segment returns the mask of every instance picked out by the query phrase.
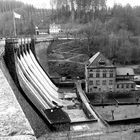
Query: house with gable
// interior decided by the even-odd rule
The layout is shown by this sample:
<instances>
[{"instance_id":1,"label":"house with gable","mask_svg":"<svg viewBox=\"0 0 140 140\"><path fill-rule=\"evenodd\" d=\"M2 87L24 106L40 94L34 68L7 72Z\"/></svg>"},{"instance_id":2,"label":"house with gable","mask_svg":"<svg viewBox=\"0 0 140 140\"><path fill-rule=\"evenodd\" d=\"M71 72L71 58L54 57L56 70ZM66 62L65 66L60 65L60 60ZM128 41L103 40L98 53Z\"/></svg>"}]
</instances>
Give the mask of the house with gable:
<instances>
[{"instance_id":1,"label":"house with gable","mask_svg":"<svg viewBox=\"0 0 140 140\"><path fill-rule=\"evenodd\" d=\"M102 53L98 52L90 58L85 67L85 77L86 89L86 93L93 93L110 92L117 92L134 90L135 89L134 78L134 73L133 69L129 68L116 68L109 59L106 58Z\"/></svg>"}]
</instances>

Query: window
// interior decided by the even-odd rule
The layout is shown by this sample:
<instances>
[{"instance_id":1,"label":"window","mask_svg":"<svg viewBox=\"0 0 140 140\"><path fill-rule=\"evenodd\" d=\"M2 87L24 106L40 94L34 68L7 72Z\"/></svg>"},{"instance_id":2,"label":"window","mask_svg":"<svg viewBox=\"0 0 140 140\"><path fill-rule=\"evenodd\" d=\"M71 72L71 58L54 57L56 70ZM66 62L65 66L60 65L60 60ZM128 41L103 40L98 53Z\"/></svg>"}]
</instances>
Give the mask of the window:
<instances>
[{"instance_id":1,"label":"window","mask_svg":"<svg viewBox=\"0 0 140 140\"><path fill-rule=\"evenodd\" d=\"M89 81L89 85L93 85L93 81Z\"/></svg>"},{"instance_id":2,"label":"window","mask_svg":"<svg viewBox=\"0 0 140 140\"><path fill-rule=\"evenodd\" d=\"M100 69L97 69L96 72L100 72Z\"/></svg>"},{"instance_id":3,"label":"window","mask_svg":"<svg viewBox=\"0 0 140 140\"><path fill-rule=\"evenodd\" d=\"M106 78L106 73L103 73L103 78Z\"/></svg>"},{"instance_id":4,"label":"window","mask_svg":"<svg viewBox=\"0 0 140 140\"><path fill-rule=\"evenodd\" d=\"M89 76L89 78L93 78L93 74L90 73Z\"/></svg>"},{"instance_id":5,"label":"window","mask_svg":"<svg viewBox=\"0 0 140 140\"><path fill-rule=\"evenodd\" d=\"M91 91L89 92L92 92L92 88L88 89Z\"/></svg>"},{"instance_id":6,"label":"window","mask_svg":"<svg viewBox=\"0 0 140 140\"><path fill-rule=\"evenodd\" d=\"M117 88L119 88L119 84L117 84Z\"/></svg>"},{"instance_id":7,"label":"window","mask_svg":"<svg viewBox=\"0 0 140 140\"><path fill-rule=\"evenodd\" d=\"M113 85L113 80L109 80L109 85Z\"/></svg>"},{"instance_id":8,"label":"window","mask_svg":"<svg viewBox=\"0 0 140 140\"><path fill-rule=\"evenodd\" d=\"M126 84L126 88L129 88L129 84Z\"/></svg>"},{"instance_id":9,"label":"window","mask_svg":"<svg viewBox=\"0 0 140 140\"><path fill-rule=\"evenodd\" d=\"M104 68L103 73L106 73L107 71L107 69L105 69Z\"/></svg>"},{"instance_id":10,"label":"window","mask_svg":"<svg viewBox=\"0 0 140 140\"><path fill-rule=\"evenodd\" d=\"M110 77L113 77L113 73L110 73Z\"/></svg>"},{"instance_id":11,"label":"window","mask_svg":"<svg viewBox=\"0 0 140 140\"><path fill-rule=\"evenodd\" d=\"M122 84L122 88L124 88L124 84Z\"/></svg>"},{"instance_id":12,"label":"window","mask_svg":"<svg viewBox=\"0 0 140 140\"><path fill-rule=\"evenodd\" d=\"M105 61L103 60L101 60L97 63L99 63L99 65L105 65Z\"/></svg>"},{"instance_id":13,"label":"window","mask_svg":"<svg viewBox=\"0 0 140 140\"><path fill-rule=\"evenodd\" d=\"M134 88L134 84L131 84L131 88Z\"/></svg>"},{"instance_id":14,"label":"window","mask_svg":"<svg viewBox=\"0 0 140 140\"><path fill-rule=\"evenodd\" d=\"M93 70L91 69L88 71L93 72Z\"/></svg>"},{"instance_id":15,"label":"window","mask_svg":"<svg viewBox=\"0 0 140 140\"><path fill-rule=\"evenodd\" d=\"M98 80L96 80L96 85L100 85L100 81Z\"/></svg>"},{"instance_id":16,"label":"window","mask_svg":"<svg viewBox=\"0 0 140 140\"><path fill-rule=\"evenodd\" d=\"M102 83L102 85L106 85L106 80L103 80Z\"/></svg>"},{"instance_id":17,"label":"window","mask_svg":"<svg viewBox=\"0 0 140 140\"><path fill-rule=\"evenodd\" d=\"M113 69L110 69L110 72L113 72Z\"/></svg>"},{"instance_id":18,"label":"window","mask_svg":"<svg viewBox=\"0 0 140 140\"><path fill-rule=\"evenodd\" d=\"M99 78L100 77L100 73L96 73L96 77Z\"/></svg>"},{"instance_id":19,"label":"window","mask_svg":"<svg viewBox=\"0 0 140 140\"><path fill-rule=\"evenodd\" d=\"M129 76L129 73L127 73L127 76Z\"/></svg>"}]
</instances>

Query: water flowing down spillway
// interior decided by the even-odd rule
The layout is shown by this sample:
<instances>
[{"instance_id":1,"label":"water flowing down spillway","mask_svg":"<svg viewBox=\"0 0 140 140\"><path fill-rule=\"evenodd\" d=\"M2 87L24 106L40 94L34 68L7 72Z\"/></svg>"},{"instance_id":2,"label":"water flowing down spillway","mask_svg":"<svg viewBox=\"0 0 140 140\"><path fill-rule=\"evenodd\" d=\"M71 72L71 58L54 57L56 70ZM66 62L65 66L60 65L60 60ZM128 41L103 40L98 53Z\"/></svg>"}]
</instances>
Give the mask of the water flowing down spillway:
<instances>
[{"instance_id":1,"label":"water flowing down spillway","mask_svg":"<svg viewBox=\"0 0 140 140\"><path fill-rule=\"evenodd\" d=\"M60 94L58 91L58 89L50 79L49 77L44 71L39 64L31 50L26 48L22 52L18 50L15 54L15 58L16 64L17 72L21 80L19 80L21 84L27 87L30 91L32 95L33 96L38 100L43 108L50 109L56 107L61 107L66 106L74 104L73 103L69 101L63 100L59 98Z\"/></svg>"}]
</instances>

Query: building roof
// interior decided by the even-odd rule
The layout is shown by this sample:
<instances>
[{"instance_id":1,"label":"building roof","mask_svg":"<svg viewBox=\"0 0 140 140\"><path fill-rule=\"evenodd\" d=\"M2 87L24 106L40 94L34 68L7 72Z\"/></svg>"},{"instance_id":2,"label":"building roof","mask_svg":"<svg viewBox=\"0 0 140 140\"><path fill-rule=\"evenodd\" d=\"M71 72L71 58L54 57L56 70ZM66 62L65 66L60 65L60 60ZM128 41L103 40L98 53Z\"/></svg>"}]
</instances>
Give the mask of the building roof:
<instances>
[{"instance_id":1,"label":"building roof","mask_svg":"<svg viewBox=\"0 0 140 140\"><path fill-rule=\"evenodd\" d=\"M55 27L60 28L62 27L60 26L62 25L58 24L52 23L54 24L50 24L50 28L57 28Z\"/></svg>"},{"instance_id":2,"label":"building roof","mask_svg":"<svg viewBox=\"0 0 140 140\"><path fill-rule=\"evenodd\" d=\"M88 67L97 67L104 66L100 64L102 63L103 65L103 62L105 67L109 66L110 67L114 67L111 62L111 61L106 58L102 53L98 52L90 58L88 62Z\"/></svg>"},{"instance_id":3,"label":"building roof","mask_svg":"<svg viewBox=\"0 0 140 140\"><path fill-rule=\"evenodd\" d=\"M100 52L97 52L96 54L92 56L89 60L90 64L97 58L98 55L99 57Z\"/></svg>"},{"instance_id":4,"label":"building roof","mask_svg":"<svg viewBox=\"0 0 140 140\"><path fill-rule=\"evenodd\" d=\"M118 67L120 68L116 68L116 74L121 76L126 75L135 75L134 72L135 71L131 68L123 67Z\"/></svg>"},{"instance_id":5,"label":"building roof","mask_svg":"<svg viewBox=\"0 0 140 140\"><path fill-rule=\"evenodd\" d=\"M56 124L61 123L59 124L66 123L70 123L70 119L68 115L60 108L55 108L51 109L48 109L44 110L45 116L46 116L48 121L49 121L50 124Z\"/></svg>"}]
</instances>

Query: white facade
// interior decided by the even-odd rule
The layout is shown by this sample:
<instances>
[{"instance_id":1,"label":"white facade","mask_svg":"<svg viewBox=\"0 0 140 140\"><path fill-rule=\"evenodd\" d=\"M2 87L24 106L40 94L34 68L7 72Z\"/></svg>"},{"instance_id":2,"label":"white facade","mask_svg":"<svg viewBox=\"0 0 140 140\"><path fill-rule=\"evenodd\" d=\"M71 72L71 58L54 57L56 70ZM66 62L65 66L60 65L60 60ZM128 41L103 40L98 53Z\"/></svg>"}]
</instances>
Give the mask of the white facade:
<instances>
[{"instance_id":1,"label":"white facade","mask_svg":"<svg viewBox=\"0 0 140 140\"><path fill-rule=\"evenodd\" d=\"M91 69L93 68L88 68L88 74L87 83L88 81L87 91L88 93L99 92L112 92L110 91L114 92L115 90L115 69L114 67L106 68L108 67L103 67L101 68L97 68L97 69L95 68Z\"/></svg>"},{"instance_id":2,"label":"white facade","mask_svg":"<svg viewBox=\"0 0 140 140\"><path fill-rule=\"evenodd\" d=\"M86 66L85 67L85 77L86 89L86 93L93 93L110 92L123 92L135 90L134 73L133 69L124 67L120 68L122 67L116 68L111 62L111 61L106 58L99 52L94 55L94 56L90 58Z\"/></svg>"},{"instance_id":3,"label":"white facade","mask_svg":"<svg viewBox=\"0 0 140 140\"><path fill-rule=\"evenodd\" d=\"M61 26L54 23L50 25L49 32L51 34L58 34L61 30Z\"/></svg>"}]
</instances>

